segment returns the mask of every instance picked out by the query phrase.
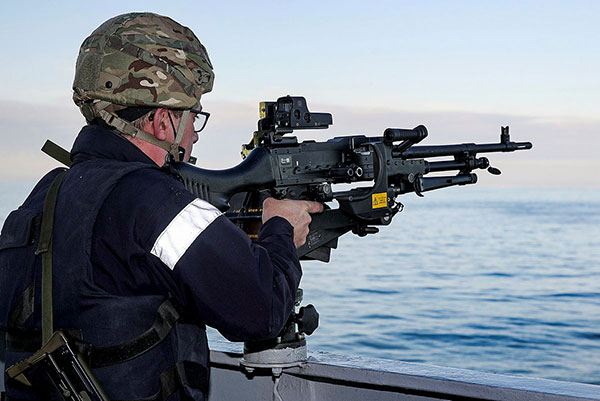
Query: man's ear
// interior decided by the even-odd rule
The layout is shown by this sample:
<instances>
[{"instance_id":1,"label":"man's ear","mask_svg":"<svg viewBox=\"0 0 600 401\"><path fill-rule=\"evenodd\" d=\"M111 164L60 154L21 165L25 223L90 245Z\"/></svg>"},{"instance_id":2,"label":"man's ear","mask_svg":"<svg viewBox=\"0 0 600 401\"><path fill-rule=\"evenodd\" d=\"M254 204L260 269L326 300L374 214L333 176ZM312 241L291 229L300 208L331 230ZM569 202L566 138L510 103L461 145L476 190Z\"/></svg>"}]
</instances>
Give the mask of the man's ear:
<instances>
[{"instance_id":1,"label":"man's ear","mask_svg":"<svg viewBox=\"0 0 600 401\"><path fill-rule=\"evenodd\" d=\"M153 132L156 138L162 141L168 140L167 139L168 115L168 110L161 108L156 109L152 123Z\"/></svg>"}]
</instances>

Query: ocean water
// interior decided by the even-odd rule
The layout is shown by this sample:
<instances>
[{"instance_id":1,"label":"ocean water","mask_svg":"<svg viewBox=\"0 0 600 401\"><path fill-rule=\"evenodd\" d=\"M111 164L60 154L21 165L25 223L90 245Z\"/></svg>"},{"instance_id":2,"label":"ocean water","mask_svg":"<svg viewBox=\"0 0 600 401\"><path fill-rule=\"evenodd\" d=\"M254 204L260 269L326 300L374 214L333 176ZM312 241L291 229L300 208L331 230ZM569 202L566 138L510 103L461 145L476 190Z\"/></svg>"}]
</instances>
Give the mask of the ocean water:
<instances>
[{"instance_id":1,"label":"ocean water","mask_svg":"<svg viewBox=\"0 0 600 401\"><path fill-rule=\"evenodd\" d=\"M446 189L426 194L423 199L410 194L400 198L405 208L388 227L381 227L381 233L362 238L349 234L340 238L338 249L332 251L331 263L303 262L304 304L313 303L320 312L320 328L307 340L310 349L510 374L600 384L600 190L542 190L486 189L473 186ZM33 183L0 184L0 222L26 195ZM209 331L211 339L220 336L214 331Z\"/></svg>"},{"instance_id":2,"label":"ocean water","mask_svg":"<svg viewBox=\"0 0 600 401\"><path fill-rule=\"evenodd\" d=\"M310 348L340 353L354 353L368 356L509 374L600 384L600 191L512 190L486 190L464 186L428 193L421 200L412 194L404 197L405 210L378 234L365 238L348 235L341 238L329 264L305 263L302 284L305 302L314 304L321 313L321 325L309 340Z\"/></svg>"}]
</instances>

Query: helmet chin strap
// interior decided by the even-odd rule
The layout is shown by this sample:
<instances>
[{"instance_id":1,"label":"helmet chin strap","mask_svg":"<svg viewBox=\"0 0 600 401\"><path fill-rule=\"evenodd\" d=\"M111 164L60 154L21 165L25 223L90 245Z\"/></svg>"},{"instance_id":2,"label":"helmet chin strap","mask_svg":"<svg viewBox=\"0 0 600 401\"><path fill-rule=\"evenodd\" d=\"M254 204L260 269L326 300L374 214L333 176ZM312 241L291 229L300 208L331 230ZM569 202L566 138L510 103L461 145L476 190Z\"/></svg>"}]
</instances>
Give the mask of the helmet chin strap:
<instances>
[{"instance_id":1,"label":"helmet chin strap","mask_svg":"<svg viewBox=\"0 0 600 401\"><path fill-rule=\"evenodd\" d=\"M183 137L188 119L190 115L190 110L184 110L178 127L175 131L175 126L173 120L169 111L167 111L174 133L176 132L175 139L171 145L167 157L167 163L171 160L178 162L184 161L185 155L185 149L179 146Z\"/></svg>"},{"instance_id":2,"label":"helmet chin strap","mask_svg":"<svg viewBox=\"0 0 600 401\"><path fill-rule=\"evenodd\" d=\"M172 118L169 109L167 111L172 128L175 135L174 143L170 143L157 139L153 134L140 129L136 127L131 123L119 117L114 113L106 110L111 104L105 101L99 101L84 105L88 107L90 114L90 119L97 116L110 126L114 127L120 133L139 139L157 146L167 151L165 159L166 163L179 162L184 160L185 156L185 149L179 146L183 138L187 122L191 113L188 109L183 111L181 120L177 129ZM195 159L190 156L190 162L195 164Z\"/></svg>"}]
</instances>

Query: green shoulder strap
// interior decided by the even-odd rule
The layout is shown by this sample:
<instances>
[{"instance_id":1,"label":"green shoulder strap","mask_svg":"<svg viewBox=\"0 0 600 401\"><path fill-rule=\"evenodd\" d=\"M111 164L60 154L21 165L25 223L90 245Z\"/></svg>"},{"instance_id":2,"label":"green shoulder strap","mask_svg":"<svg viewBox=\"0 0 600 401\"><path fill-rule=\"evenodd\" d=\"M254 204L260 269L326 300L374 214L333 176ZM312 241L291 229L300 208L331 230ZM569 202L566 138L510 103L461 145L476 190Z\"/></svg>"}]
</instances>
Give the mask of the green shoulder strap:
<instances>
[{"instance_id":1,"label":"green shoulder strap","mask_svg":"<svg viewBox=\"0 0 600 401\"><path fill-rule=\"evenodd\" d=\"M41 149L45 153L56 160L60 162L70 168L71 164L70 153L66 150L60 146L49 140L47 140Z\"/></svg>"},{"instance_id":2,"label":"green shoulder strap","mask_svg":"<svg viewBox=\"0 0 600 401\"><path fill-rule=\"evenodd\" d=\"M52 234L54 222L55 207L60 186L67 171L66 169L56 176L51 185L46 196L43 211L41 225L40 238L35 255L42 255L42 281L41 285L42 299L42 344L44 344L51 338L53 331L52 288Z\"/></svg>"}]
</instances>

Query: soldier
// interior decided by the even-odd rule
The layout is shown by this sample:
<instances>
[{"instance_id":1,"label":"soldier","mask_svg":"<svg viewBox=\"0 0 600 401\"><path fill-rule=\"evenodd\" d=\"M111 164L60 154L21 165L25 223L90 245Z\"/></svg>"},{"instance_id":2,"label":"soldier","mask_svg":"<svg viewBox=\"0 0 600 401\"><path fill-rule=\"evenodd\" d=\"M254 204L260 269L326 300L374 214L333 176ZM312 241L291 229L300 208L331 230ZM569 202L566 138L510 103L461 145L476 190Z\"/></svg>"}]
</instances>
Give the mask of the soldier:
<instances>
[{"instance_id":1,"label":"soldier","mask_svg":"<svg viewBox=\"0 0 600 401\"><path fill-rule=\"evenodd\" d=\"M168 171L171 161L189 161L191 149L209 116L200 106L200 96L212 90L214 73L206 50L192 31L169 18L151 13L129 13L107 20L82 43L77 63L72 95L88 123L80 132L71 151L72 165L63 178L57 198L51 239L53 330L63 329L92 347L89 364L110 399L205 400L208 386L208 350L204 325L215 327L231 340L252 341L276 336L291 312L302 272L295 249L305 242L311 213L321 212L321 203L266 199L258 241L254 243L214 207L190 194ZM0 238L0 330L7 332L7 367L27 357L42 346L42 255L36 255L39 243L42 212L50 185L64 169L55 169L42 178L22 206L7 217ZM30 388L8 380L7 399L36 399ZM37 389L40 400L45 390Z\"/></svg>"}]
</instances>

